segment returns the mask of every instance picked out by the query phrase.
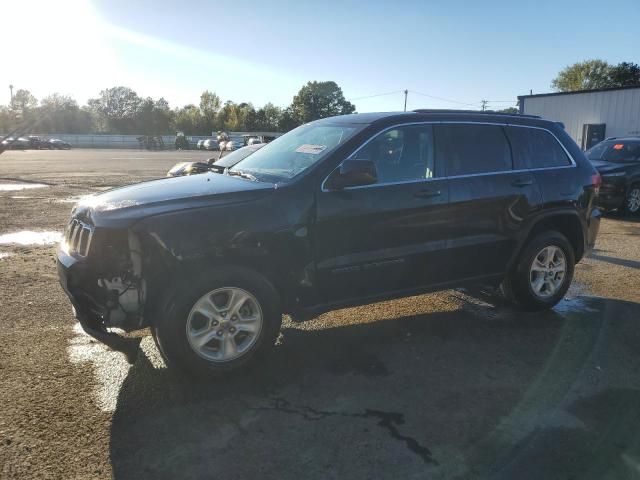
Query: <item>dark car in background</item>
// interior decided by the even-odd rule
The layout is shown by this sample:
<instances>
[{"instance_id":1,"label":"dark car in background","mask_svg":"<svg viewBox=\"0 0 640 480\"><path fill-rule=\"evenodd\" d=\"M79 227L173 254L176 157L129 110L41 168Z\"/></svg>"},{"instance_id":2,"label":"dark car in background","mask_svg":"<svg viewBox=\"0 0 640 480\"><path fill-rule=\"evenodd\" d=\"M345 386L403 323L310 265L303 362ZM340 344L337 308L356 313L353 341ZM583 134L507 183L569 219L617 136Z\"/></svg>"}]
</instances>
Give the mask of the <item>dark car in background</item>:
<instances>
[{"instance_id":1,"label":"dark car in background","mask_svg":"<svg viewBox=\"0 0 640 480\"><path fill-rule=\"evenodd\" d=\"M284 313L298 322L332 309L473 284L499 286L509 300L526 311L552 308L564 297L572 280L575 266L594 245L600 222L600 211L593 205L601 177L560 125L532 116L473 112L421 110L402 113L354 114L318 120L292 130L230 167L197 175L144 182L91 196L75 206L58 254L59 279L85 331L111 347L126 353L131 362L141 339L116 335L111 327L129 331L149 328L167 365L192 372L223 374L257 362L276 341Z\"/></svg>"},{"instance_id":2,"label":"dark car in background","mask_svg":"<svg viewBox=\"0 0 640 480\"><path fill-rule=\"evenodd\" d=\"M598 205L607 210L623 209L632 214L640 214L640 137L626 137L624 138L611 138L601 142L587 151L586 156L600 173L602 177L602 185L597 200Z\"/></svg>"},{"instance_id":3,"label":"dark car in background","mask_svg":"<svg viewBox=\"0 0 640 480\"><path fill-rule=\"evenodd\" d=\"M52 149L63 150L67 150L71 149L71 144L68 142L60 139L54 138L52 138L47 140L44 144L45 148Z\"/></svg>"},{"instance_id":4,"label":"dark car in background","mask_svg":"<svg viewBox=\"0 0 640 480\"><path fill-rule=\"evenodd\" d=\"M29 138L21 137L16 138L14 137L8 137L1 142L1 146L3 150L23 150L31 148L32 143Z\"/></svg>"},{"instance_id":5,"label":"dark car in background","mask_svg":"<svg viewBox=\"0 0 640 480\"><path fill-rule=\"evenodd\" d=\"M167 174L167 177L173 177L205 173L212 170L218 173L223 173L225 169L231 167L262 147L265 144L257 144L241 148L222 157L208 159L206 162L180 162L172 167Z\"/></svg>"}]
</instances>

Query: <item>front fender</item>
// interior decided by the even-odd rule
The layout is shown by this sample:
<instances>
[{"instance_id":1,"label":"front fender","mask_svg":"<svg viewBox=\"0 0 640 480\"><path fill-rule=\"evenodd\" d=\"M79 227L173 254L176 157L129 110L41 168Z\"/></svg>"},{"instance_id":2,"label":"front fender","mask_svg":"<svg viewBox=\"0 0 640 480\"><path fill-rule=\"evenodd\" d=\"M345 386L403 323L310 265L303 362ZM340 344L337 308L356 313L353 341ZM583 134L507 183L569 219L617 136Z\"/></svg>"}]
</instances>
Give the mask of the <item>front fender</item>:
<instances>
[{"instance_id":1,"label":"front fender","mask_svg":"<svg viewBox=\"0 0 640 480\"><path fill-rule=\"evenodd\" d=\"M290 195L273 195L259 201L194 210L187 210L146 218L135 225L135 230L144 240L145 261L150 271L155 271L157 290L169 283L163 279L178 277L186 280L192 275L223 265L241 266L255 270L267 277L282 294L284 307L315 301L315 267L313 262L310 226L313 211L312 196L304 201L292 201Z\"/></svg>"}]
</instances>

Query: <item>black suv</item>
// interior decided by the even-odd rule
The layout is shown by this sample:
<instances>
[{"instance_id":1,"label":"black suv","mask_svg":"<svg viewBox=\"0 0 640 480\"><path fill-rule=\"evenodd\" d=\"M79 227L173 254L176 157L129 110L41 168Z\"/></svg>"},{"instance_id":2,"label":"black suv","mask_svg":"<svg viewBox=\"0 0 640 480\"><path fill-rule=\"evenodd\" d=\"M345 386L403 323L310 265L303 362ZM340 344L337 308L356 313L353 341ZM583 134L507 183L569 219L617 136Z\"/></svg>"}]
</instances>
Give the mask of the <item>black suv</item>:
<instances>
[{"instance_id":1,"label":"black suv","mask_svg":"<svg viewBox=\"0 0 640 480\"><path fill-rule=\"evenodd\" d=\"M601 177L560 125L531 116L424 110L405 113L359 114L329 118L306 124L280 137L222 173L211 173L145 182L96 195L76 205L58 255L59 277L83 328L94 337L134 359L139 340L117 335L107 330L113 326L128 331L149 327L167 364L196 372L225 373L253 361L275 343L284 313L299 321L335 308L477 283L500 285L508 298L525 310L551 308L566 294L576 264L594 244L601 218L593 203Z\"/></svg>"},{"instance_id":2,"label":"black suv","mask_svg":"<svg viewBox=\"0 0 640 480\"><path fill-rule=\"evenodd\" d=\"M635 137L627 138L611 138L599 143L587 151L586 155L602 176L602 185L596 203L603 208L610 210L621 208L632 214L640 214L640 138Z\"/></svg>"}]
</instances>

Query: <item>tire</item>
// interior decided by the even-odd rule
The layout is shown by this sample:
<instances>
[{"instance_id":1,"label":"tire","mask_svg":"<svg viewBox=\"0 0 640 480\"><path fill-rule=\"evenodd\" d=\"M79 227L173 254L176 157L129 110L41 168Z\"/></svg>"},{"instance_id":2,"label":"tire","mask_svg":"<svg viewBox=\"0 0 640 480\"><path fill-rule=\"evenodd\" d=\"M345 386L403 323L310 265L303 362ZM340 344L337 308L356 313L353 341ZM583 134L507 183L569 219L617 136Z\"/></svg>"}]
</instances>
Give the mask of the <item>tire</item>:
<instances>
[{"instance_id":1,"label":"tire","mask_svg":"<svg viewBox=\"0 0 640 480\"><path fill-rule=\"evenodd\" d=\"M572 281L575 263L575 254L572 246L565 236L556 231L547 231L537 235L530 240L522 250L516 264L509 273L502 284L502 290L508 300L527 311L538 311L552 308L564 297ZM546 265L549 257L551 268ZM565 265L561 275L561 265Z\"/></svg>"},{"instance_id":2,"label":"tire","mask_svg":"<svg viewBox=\"0 0 640 480\"><path fill-rule=\"evenodd\" d=\"M248 269L237 267L226 267L205 275L180 283L161 308L152 329L152 334L162 356L168 366L198 376L221 376L249 367L272 348L279 333L282 320L279 297L273 285L262 276ZM247 299L237 308L231 308L230 292ZM199 349L193 345L211 336L210 340ZM212 312L208 318L201 314L202 308ZM253 320L249 318L261 318L260 322ZM254 329L253 333L247 332L247 328ZM206 333L198 336L201 330Z\"/></svg>"},{"instance_id":3,"label":"tire","mask_svg":"<svg viewBox=\"0 0 640 480\"><path fill-rule=\"evenodd\" d=\"M632 185L629 189L625 198L624 207L624 211L630 214L635 215L640 214L640 184L637 183Z\"/></svg>"}]
</instances>

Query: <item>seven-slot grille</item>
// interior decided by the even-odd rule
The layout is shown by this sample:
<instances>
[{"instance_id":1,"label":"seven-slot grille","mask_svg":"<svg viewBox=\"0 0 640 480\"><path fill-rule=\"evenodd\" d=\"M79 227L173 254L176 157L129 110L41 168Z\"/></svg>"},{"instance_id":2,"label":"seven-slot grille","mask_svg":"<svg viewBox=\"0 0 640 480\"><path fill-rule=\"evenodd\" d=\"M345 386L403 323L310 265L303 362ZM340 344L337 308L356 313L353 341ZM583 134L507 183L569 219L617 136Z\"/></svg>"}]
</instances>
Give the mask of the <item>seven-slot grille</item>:
<instances>
[{"instance_id":1,"label":"seven-slot grille","mask_svg":"<svg viewBox=\"0 0 640 480\"><path fill-rule=\"evenodd\" d=\"M93 234L93 227L74 218L70 223L67 230L66 240L69 248L69 253L73 253L84 257L88 254Z\"/></svg>"}]
</instances>

